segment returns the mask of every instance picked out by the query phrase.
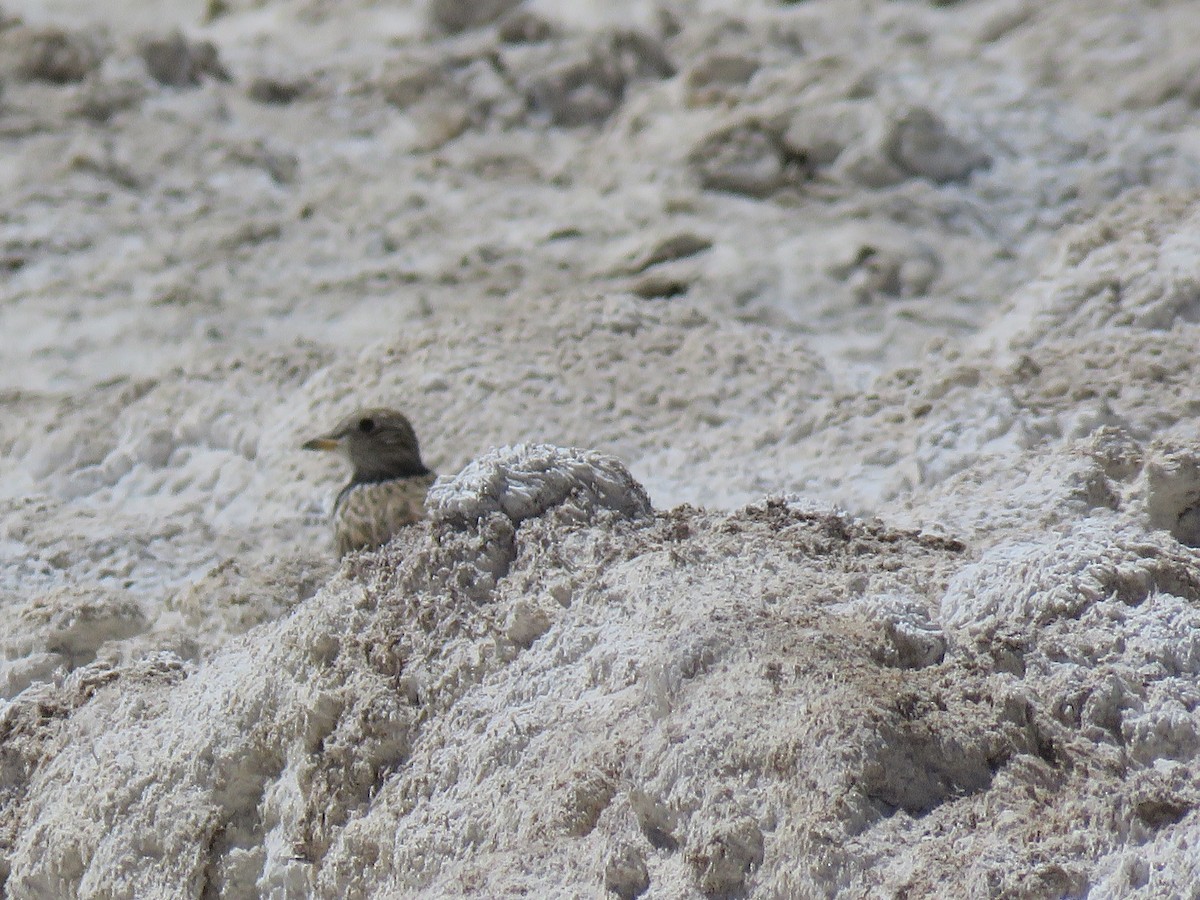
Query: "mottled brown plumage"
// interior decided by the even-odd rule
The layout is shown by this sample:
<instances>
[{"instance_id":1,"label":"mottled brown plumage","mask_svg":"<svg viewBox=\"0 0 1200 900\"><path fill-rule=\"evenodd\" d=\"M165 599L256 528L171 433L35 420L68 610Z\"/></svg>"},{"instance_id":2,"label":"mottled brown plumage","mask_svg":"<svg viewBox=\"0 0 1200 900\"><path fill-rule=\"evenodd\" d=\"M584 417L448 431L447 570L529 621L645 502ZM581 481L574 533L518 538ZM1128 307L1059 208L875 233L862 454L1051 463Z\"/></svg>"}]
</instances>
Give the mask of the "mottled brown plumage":
<instances>
[{"instance_id":1,"label":"mottled brown plumage","mask_svg":"<svg viewBox=\"0 0 1200 900\"><path fill-rule=\"evenodd\" d=\"M384 545L400 528L423 518L426 493L437 477L421 461L417 437L407 418L399 412L384 408L370 408L357 411L343 420L330 433L306 442L303 449L336 451L345 456L352 466L352 477L338 495L334 505L332 520L336 547L339 557L357 549L371 549Z\"/></svg>"}]
</instances>

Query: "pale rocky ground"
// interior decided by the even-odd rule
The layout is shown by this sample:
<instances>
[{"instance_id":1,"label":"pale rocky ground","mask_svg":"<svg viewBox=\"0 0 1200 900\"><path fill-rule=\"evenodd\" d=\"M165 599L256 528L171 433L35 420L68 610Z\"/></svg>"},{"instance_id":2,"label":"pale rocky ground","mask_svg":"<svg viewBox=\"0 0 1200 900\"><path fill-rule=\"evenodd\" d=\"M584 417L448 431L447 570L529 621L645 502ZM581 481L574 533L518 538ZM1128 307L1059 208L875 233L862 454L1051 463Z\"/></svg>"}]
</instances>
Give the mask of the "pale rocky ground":
<instances>
[{"instance_id":1,"label":"pale rocky ground","mask_svg":"<svg viewBox=\"0 0 1200 900\"><path fill-rule=\"evenodd\" d=\"M1193 0L688 2L382 2L1 0L0 82L0 897L1200 897L1200 129L1200 20ZM344 472L298 446L360 403L405 409L443 480L430 500L431 518L376 554L333 560L324 512Z\"/></svg>"}]
</instances>

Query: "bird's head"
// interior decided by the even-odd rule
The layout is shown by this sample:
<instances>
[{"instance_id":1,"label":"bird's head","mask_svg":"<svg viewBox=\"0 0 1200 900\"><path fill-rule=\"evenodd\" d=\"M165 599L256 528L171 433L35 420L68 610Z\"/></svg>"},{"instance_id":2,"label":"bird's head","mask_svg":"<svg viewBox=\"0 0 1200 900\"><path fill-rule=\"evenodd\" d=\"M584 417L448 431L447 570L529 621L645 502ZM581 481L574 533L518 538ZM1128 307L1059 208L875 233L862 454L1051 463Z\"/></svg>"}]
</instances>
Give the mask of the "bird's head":
<instances>
[{"instance_id":1,"label":"bird's head","mask_svg":"<svg viewBox=\"0 0 1200 900\"><path fill-rule=\"evenodd\" d=\"M386 408L369 408L359 410L344 419L327 434L312 439L303 444L303 449L340 452L353 467L352 483L369 482L426 474L430 472L421 461L417 438L410 422L402 413Z\"/></svg>"}]
</instances>

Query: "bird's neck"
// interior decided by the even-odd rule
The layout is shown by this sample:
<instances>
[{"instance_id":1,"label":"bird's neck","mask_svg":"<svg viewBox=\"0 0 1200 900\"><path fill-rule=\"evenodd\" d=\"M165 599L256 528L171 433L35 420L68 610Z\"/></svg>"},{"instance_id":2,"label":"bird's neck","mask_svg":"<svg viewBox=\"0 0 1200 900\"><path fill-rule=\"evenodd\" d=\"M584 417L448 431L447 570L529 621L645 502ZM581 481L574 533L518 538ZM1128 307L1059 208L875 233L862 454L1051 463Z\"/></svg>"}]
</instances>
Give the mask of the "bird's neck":
<instances>
[{"instance_id":1,"label":"bird's neck","mask_svg":"<svg viewBox=\"0 0 1200 900\"><path fill-rule=\"evenodd\" d=\"M353 474L348 488L363 484L372 484L399 478L404 478L428 475L431 471L419 460L397 465L391 465L385 468L356 468Z\"/></svg>"}]
</instances>

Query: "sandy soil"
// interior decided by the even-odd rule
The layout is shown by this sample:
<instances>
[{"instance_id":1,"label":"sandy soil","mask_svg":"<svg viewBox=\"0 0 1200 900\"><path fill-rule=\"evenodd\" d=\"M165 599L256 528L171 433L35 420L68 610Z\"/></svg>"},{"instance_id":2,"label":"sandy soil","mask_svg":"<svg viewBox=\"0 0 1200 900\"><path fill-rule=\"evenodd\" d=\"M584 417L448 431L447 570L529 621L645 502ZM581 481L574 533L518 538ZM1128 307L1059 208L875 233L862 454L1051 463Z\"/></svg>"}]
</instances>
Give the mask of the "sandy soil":
<instances>
[{"instance_id":1,"label":"sandy soil","mask_svg":"<svg viewBox=\"0 0 1200 900\"><path fill-rule=\"evenodd\" d=\"M1189 0L1131 6L1117 0L910 2L428 2L4 0L0 23L0 897L202 897L1194 897L1200 877L1200 376L1194 363L1200 340L1200 19ZM333 558L326 510L345 472L298 447L358 405L404 409L438 473L429 516L378 553Z\"/></svg>"}]
</instances>

